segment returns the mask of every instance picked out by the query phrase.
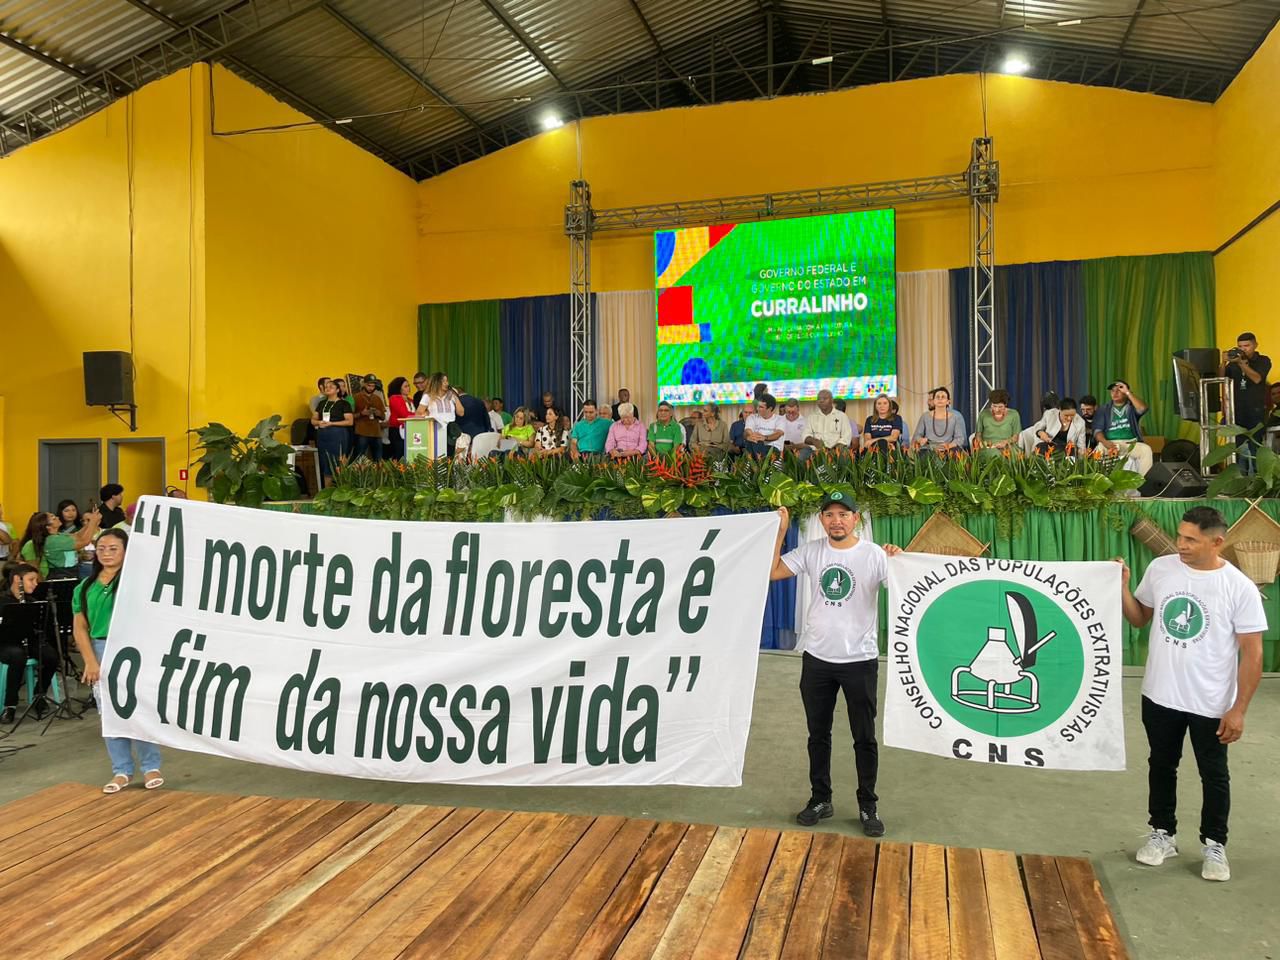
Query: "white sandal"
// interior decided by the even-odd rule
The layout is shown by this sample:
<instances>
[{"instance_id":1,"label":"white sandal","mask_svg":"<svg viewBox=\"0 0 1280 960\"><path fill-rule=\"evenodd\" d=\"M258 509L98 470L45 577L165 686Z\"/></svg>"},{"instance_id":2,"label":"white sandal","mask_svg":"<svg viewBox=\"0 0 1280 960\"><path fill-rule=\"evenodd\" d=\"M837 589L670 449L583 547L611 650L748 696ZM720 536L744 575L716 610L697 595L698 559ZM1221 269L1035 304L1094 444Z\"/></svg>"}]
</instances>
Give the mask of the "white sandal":
<instances>
[{"instance_id":1,"label":"white sandal","mask_svg":"<svg viewBox=\"0 0 1280 960\"><path fill-rule=\"evenodd\" d=\"M149 790L157 789L163 785L165 781L159 770L154 770L147 773L144 780L144 789Z\"/></svg>"},{"instance_id":2,"label":"white sandal","mask_svg":"<svg viewBox=\"0 0 1280 960\"><path fill-rule=\"evenodd\" d=\"M102 793L108 795L113 795L121 791L131 783L131 777L124 775L118 775L102 787ZM123 782L120 781L123 777Z\"/></svg>"}]
</instances>

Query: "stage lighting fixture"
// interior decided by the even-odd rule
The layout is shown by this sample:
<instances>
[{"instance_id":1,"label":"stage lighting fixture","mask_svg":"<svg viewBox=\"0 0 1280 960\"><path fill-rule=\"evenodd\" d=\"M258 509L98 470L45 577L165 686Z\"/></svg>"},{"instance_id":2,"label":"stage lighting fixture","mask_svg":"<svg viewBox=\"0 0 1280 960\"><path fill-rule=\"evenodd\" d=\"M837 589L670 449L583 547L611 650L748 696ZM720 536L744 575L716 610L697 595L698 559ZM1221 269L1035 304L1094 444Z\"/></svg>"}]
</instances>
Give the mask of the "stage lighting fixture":
<instances>
[{"instance_id":1,"label":"stage lighting fixture","mask_svg":"<svg viewBox=\"0 0 1280 960\"><path fill-rule=\"evenodd\" d=\"M1008 74L1013 74L1017 75L1024 74L1029 71L1031 65L1026 58L1019 54L1010 54L1006 56L1001 67L1001 72Z\"/></svg>"},{"instance_id":2,"label":"stage lighting fixture","mask_svg":"<svg viewBox=\"0 0 1280 960\"><path fill-rule=\"evenodd\" d=\"M811 61L811 65L824 65L833 62L834 57L829 55L815 58Z\"/></svg>"},{"instance_id":3,"label":"stage lighting fixture","mask_svg":"<svg viewBox=\"0 0 1280 960\"><path fill-rule=\"evenodd\" d=\"M543 130L547 131L556 129L562 126L564 122L560 116L554 112L547 112L542 115L540 122Z\"/></svg>"}]
</instances>

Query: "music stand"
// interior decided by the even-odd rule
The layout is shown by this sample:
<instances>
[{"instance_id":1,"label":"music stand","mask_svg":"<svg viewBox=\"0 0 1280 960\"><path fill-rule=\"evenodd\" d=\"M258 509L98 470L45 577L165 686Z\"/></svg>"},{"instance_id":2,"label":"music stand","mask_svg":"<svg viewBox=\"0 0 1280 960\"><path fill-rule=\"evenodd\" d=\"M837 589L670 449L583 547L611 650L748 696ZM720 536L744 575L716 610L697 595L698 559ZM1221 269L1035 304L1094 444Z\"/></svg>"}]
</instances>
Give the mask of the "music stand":
<instances>
[{"instance_id":1,"label":"music stand","mask_svg":"<svg viewBox=\"0 0 1280 960\"><path fill-rule=\"evenodd\" d=\"M41 600L7 604L0 608L0 645L21 645L25 655L21 669L25 671L27 660L32 658L32 645L36 644L37 677L41 668L38 646L37 631L42 628L49 615L50 602ZM35 707L37 699L34 689L28 688L28 705L8 731L0 735L0 739L12 736Z\"/></svg>"},{"instance_id":2,"label":"music stand","mask_svg":"<svg viewBox=\"0 0 1280 960\"><path fill-rule=\"evenodd\" d=\"M41 733L42 737L56 719L81 719L88 706L92 702L91 698L72 698L67 666L70 662L68 638L73 636L72 596L80 581L71 578L47 580L38 587L49 601L48 631L54 638L53 645L59 662L54 675L61 674L63 698L49 717ZM68 626L63 629L59 610L66 610ZM83 708L77 713L72 705L73 700Z\"/></svg>"}]
</instances>

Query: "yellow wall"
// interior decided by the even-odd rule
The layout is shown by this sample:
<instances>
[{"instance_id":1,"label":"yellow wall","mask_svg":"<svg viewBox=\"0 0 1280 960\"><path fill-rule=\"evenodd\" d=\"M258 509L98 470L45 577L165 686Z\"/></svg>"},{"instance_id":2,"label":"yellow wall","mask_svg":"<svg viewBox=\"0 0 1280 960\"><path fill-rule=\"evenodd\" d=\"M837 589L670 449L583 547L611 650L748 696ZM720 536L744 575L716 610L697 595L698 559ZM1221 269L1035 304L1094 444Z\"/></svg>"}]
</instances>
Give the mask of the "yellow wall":
<instances>
[{"instance_id":1,"label":"yellow wall","mask_svg":"<svg viewBox=\"0 0 1280 960\"><path fill-rule=\"evenodd\" d=\"M52 506L38 503L38 438L100 438L129 436L128 428L103 409L84 406L82 351L130 349L129 304L128 150L132 128L135 198L134 343L139 434L168 436L170 476L184 463L186 426L205 422L203 347L204 329L200 273L203 262L202 196L198 173L201 160L200 95L184 73L167 78L79 124L0 161L0 287L4 292L3 431L6 517L21 528L32 511Z\"/></svg>"},{"instance_id":2,"label":"yellow wall","mask_svg":"<svg viewBox=\"0 0 1280 960\"><path fill-rule=\"evenodd\" d=\"M1220 246L1280 198L1280 52L1280 30L1274 30L1215 105L1215 247ZM1280 362L1280 218L1278 211L1215 258L1219 343L1232 346L1237 335L1247 329L1258 334L1261 350Z\"/></svg>"},{"instance_id":3,"label":"yellow wall","mask_svg":"<svg viewBox=\"0 0 1280 960\"><path fill-rule=\"evenodd\" d=\"M300 416L318 375L373 370L384 377L411 373L416 360L416 184L331 132L225 138L209 135L209 72L201 65L146 87L127 100L0 162L0 289L5 290L5 358L0 400L6 518L21 524L38 505L38 439L128 437L130 432L102 409L83 406L82 350L129 350L127 116L132 116L135 169L135 367L140 436L164 436L167 442L166 482L181 486L177 472L189 463L187 429L217 418L242 433L264 415ZM297 121L301 116L219 68L215 78L218 129Z\"/></svg>"},{"instance_id":4,"label":"yellow wall","mask_svg":"<svg viewBox=\"0 0 1280 960\"><path fill-rule=\"evenodd\" d=\"M205 185L208 193L206 250L209 388L215 415L239 431L247 430L265 412L278 412L290 419L304 415L318 376L374 372L387 381L397 375L411 376L417 364L416 291L416 185L411 179L329 131L316 129L290 133L211 138L206 147ZM298 121L300 115L222 68L215 68L216 130L240 129Z\"/></svg>"},{"instance_id":5,"label":"yellow wall","mask_svg":"<svg viewBox=\"0 0 1280 960\"><path fill-rule=\"evenodd\" d=\"M948 76L839 92L593 119L533 138L427 181L419 187L422 238L420 300L428 302L555 293L567 290L568 262L562 221L569 181L577 175L580 137L582 170L598 208L890 180L960 171L967 165L971 140L983 132L981 82L977 76ZM1001 166L1003 187L998 209L997 259L1006 263L1206 249L1212 242L1213 107L1207 105L1114 90L993 75L986 80L987 120ZM912 270L961 266L970 260L967 204L899 208L899 269ZM603 235L593 242L593 285L596 290L641 289L651 284L652 237Z\"/></svg>"}]
</instances>

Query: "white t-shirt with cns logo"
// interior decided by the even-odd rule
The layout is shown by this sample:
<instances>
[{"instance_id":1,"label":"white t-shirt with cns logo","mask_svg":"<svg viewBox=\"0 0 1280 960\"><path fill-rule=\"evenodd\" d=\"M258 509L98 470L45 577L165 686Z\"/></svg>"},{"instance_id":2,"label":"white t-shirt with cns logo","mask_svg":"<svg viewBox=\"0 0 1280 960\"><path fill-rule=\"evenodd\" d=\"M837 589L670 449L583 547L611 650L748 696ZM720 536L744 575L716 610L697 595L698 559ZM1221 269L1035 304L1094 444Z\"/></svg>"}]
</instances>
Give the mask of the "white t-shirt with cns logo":
<instances>
[{"instance_id":1,"label":"white t-shirt with cns logo","mask_svg":"<svg viewBox=\"0 0 1280 960\"><path fill-rule=\"evenodd\" d=\"M1257 586L1230 562L1215 570L1203 571L1188 567L1178 556L1165 556L1152 560L1134 596L1153 612L1142 694L1161 706L1205 717L1220 718L1233 706L1237 695L1238 663L1237 634L1264 632L1267 628L1265 612Z\"/></svg>"},{"instance_id":2,"label":"white t-shirt with cns logo","mask_svg":"<svg viewBox=\"0 0 1280 960\"><path fill-rule=\"evenodd\" d=\"M799 648L824 661L840 663L870 660L878 656L878 590L887 577L887 556L881 547L866 540L860 540L850 549L835 549L825 537L804 544L782 556L783 562L796 574L804 573L807 577L811 596Z\"/></svg>"}]
</instances>

